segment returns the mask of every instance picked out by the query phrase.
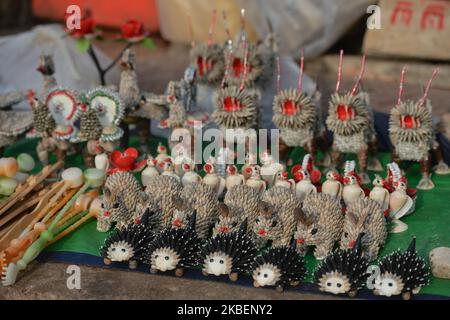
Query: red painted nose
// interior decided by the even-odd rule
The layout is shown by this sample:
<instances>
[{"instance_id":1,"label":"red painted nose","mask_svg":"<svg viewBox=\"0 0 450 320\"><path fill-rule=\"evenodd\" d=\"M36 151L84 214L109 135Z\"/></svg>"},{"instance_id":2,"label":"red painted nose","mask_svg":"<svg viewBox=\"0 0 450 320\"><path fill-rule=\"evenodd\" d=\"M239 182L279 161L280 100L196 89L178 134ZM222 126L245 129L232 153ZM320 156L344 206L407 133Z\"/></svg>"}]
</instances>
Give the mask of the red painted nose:
<instances>
[{"instance_id":1,"label":"red painted nose","mask_svg":"<svg viewBox=\"0 0 450 320\"><path fill-rule=\"evenodd\" d=\"M355 245L356 243L356 241L355 240L351 240L350 242L349 240L348 247L352 249Z\"/></svg>"},{"instance_id":2,"label":"red painted nose","mask_svg":"<svg viewBox=\"0 0 450 320\"><path fill-rule=\"evenodd\" d=\"M348 177L344 177L344 184L349 184L350 182L350 178Z\"/></svg>"},{"instance_id":3,"label":"red painted nose","mask_svg":"<svg viewBox=\"0 0 450 320\"><path fill-rule=\"evenodd\" d=\"M297 239L297 244L303 245L305 242L305 241L302 237L301 239Z\"/></svg>"},{"instance_id":4,"label":"red painted nose","mask_svg":"<svg viewBox=\"0 0 450 320\"><path fill-rule=\"evenodd\" d=\"M261 228L258 232L259 235L264 236L266 235L266 230L262 229Z\"/></svg>"},{"instance_id":5,"label":"red painted nose","mask_svg":"<svg viewBox=\"0 0 450 320\"><path fill-rule=\"evenodd\" d=\"M110 212L109 211L105 211L103 215L105 216L103 217L109 217L110 216Z\"/></svg>"}]
</instances>

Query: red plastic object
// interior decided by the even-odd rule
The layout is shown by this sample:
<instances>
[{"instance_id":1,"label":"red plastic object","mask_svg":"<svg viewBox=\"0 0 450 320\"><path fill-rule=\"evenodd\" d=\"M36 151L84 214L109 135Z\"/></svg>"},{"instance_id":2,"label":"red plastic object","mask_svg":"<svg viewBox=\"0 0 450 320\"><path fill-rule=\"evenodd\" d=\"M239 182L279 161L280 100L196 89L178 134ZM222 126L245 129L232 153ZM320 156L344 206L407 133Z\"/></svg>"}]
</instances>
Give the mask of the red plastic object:
<instances>
[{"instance_id":1,"label":"red plastic object","mask_svg":"<svg viewBox=\"0 0 450 320\"><path fill-rule=\"evenodd\" d=\"M32 0L32 6L33 12L36 17L60 21L64 20L66 10L69 5L76 5L80 6L82 12L87 9L90 9L92 15L100 26L104 26L120 28L129 20L135 20L143 22L146 30L154 32L159 30L159 21L156 0L134 0L132 1L120 0L37 0Z\"/></svg>"}]
</instances>

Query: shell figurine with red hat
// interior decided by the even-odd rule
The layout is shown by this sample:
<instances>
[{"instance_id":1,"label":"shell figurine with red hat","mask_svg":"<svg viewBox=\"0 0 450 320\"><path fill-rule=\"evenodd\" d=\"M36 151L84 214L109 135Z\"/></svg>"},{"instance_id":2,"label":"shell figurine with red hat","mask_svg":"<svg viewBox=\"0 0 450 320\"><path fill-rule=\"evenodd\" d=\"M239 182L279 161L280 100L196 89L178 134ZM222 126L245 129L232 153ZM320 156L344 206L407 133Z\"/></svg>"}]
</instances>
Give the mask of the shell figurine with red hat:
<instances>
[{"instance_id":1,"label":"shell figurine with red hat","mask_svg":"<svg viewBox=\"0 0 450 320\"><path fill-rule=\"evenodd\" d=\"M202 180L202 183L211 186L213 190L217 193L217 196L221 196L224 191L225 187L225 179L217 174L216 170L215 159L213 158L209 158L207 162L204 166L203 168L206 173Z\"/></svg>"},{"instance_id":2,"label":"shell figurine with red hat","mask_svg":"<svg viewBox=\"0 0 450 320\"><path fill-rule=\"evenodd\" d=\"M296 184L295 191L298 198L302 203L306 196L312 193L317 193L317 189L316 184L319 184L321 175L320 171L314 168L313 160L310 154L304 155L303 161L301 165L295 165L291 170L295 180Z\"/></svg>"},{"instance_id":3,"label":"shell figurine with red hat","mask_svg":"<svg viewBox=\"0 0 450 320\"><path fill-rule=\"evenodd\" d=\"M347 161L345 165L344 176L343 180L344 184L343 193L343 199L346 206L350 205L350 204L358 199L365 197L365 193L360 184L360 180L359 176L355 173L355 165L356 167L355 161Z\"/></svg>"},{"instance_id":4,"label":"shell figurine with red hat","mask_svg":"<svg viewBox=\"0 0 450 320\"><path fill-rule=\"evenodd\" d=\"M341 180L341 176L337 171L333 170L330 170L326 175L326 181L322 184L322 188L321 192L325 194L329 195L338 200L342 198L343 185L342 184Z\"/></svg>"}]
</instances>

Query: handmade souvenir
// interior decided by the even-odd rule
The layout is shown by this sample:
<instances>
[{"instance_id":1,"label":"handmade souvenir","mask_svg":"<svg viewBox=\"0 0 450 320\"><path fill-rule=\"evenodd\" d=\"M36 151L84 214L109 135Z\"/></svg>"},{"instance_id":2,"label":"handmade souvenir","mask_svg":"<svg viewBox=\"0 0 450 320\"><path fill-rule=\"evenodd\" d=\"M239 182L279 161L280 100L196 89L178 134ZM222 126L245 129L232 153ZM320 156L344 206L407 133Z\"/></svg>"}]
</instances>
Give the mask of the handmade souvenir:
<instances>
[{"instance_id":1,"label":"handmade souvenir","mask_svg":"<svg viewBox=\"0 0 450 320\"><path fill-rule=\"evenodd\" d=\"M167 112L165 106L154 102L155 99L153 95L147 93L141 92L139 88L135 65L135 55L129 48L123 52L121 63L122 69L119 88L119 95L123 102L125 111L125 116L123 125L124 133L122 147L129 145L129 133L128 124L137 123L138 127L139 142L142 147L146 151L150 133L150 119L159 120L163 119L166 115Z\"/></svg>"},{"instance_id":2,"label":"handmade souvenir","mask_svg":"<svg viewBox=\"0 0 450 320\"><path fill-rule=\"evenodd\" d=\"M273 185L275 187L283 187L295 192L295 188L296 184L294 179L289 179L288 176L288 172L286 171L280 171L275 175L275 179Z\"/></svg>"},{"instance_id":3,"label":"handmade souvenir","mask_svg":"<svg viewBox=\"0 0 450 320\"><path fill-rule=\"evenodd\" d=\"M148 157L146 162L147 166L141 173L141 181L143 186L146 187L150 180L154 177L159 175L160 174L156 167L157 167L157 160L150 155Z\"/></svg>"},{"instance_id":4,"label":"handmade souvenir","mask_svg":"<svg viewBox=\"0 0 450 320\"><path fill-rule=\"evenodd\" d=\"M320 183L321 173L319 170L315 169L311 155L308 154L304 156L303 161L301 165L296 165L292 167L291 171L294 177L296 183L295 190L296 195L301 203L305 198L305 197L312 193L316 193L317 191L316 185Z\"/></svg>"},{"instance_id":5,"label":"handmade souvenir","mask_svg":"<svg viewBox=\"0 0 450 320\"><path fill-rule=\"evenodd\" d=\"M202 183L207 185L211 187L216 193L218 197L221 196L225 189L225 183L226 183L225 179L217 174L216 169L216 165L214 159L210 158L204 166L203 168L206 173L202 180Z\"/></svg>"},{"instance_id":6,"label":"handmade souvenir","mask_svg":"<svg viewBox=\"0 0 450 320\"><path fill-rule=\"evenodd\" d=\"M260 172L260 166L256 165L251 165L244 168L243 169L245 173L243 177L247 176L245 183L248 186L253 188L258 192L261 194L266 190L266 183L262 178Z\"/></svg>"},{"instance_id":7,"label":"handmade souvenir","mask_svg":"<svg viewBox=\"0 0 450 320\"><path fill-rule=\"evenodd\" d=\"M24 133L33 126L33 114L28 111L16 111L10 110L11 106L20 102L26 99L26 94L22 92L12 92L0 95L0 155L1 157L3 147L10 145L16 141L18 137Z\"/></svg>"},{"instance_id":8,"label":"handmade souvenir","mask_svg":"<svg viewBox=\"0 0 450 320\"><path fill-rule=\"evenodd\" d=\"M195 172L195 166L193 162L191 161L184 161L183 165L182 163L182 168L184 172L184 174L181 180L182 184L184 187L192 183L198 183L202 182L202 178L199 174Z\"/></svg>"},{"instance_id":9,"label":"handmade souvenir","mask_svg":"<svg viewBox=\"0 0 450 320\"><path fill-rule=\"evenodd\" d=\"M355 169L355 161L346 161L345 165L343 182L344 184L342 195L345 205L348 206L353 202L363 197L365 197L365 193L361 186L361 181L359 175L356 174Z\"/></svg>"},{"instance_id":10,"label":"handmade souvenir","mask_svg":"<svg viewBox=\"0 0 450 320\"><path fill-rule=\"evenodd\" d=\"M73 140L74 142L83 141L87 142L87 156L90 158L88 163L92 163L92 158L104 152L109 154L119 145L119 141L123 134L123 130L119 126L125 114L125 108L119 95L103 87L99 87L88 92L83 98L83 103L79 106L80 120L80 132Z\"/></svg>"},{"instance_id":11,"label":"handmade souvenir","mask_svg":"<svg viewBox=\"0 0 450 320\"><path fill-rule=\"evenodd\" d=\"M242 220L247 219L249 228L248 229L249 232L252 232L255 221L259 214L260 209L259 207L261 200L261 194L255 189L245 185L237 185L232 188L227 190L224 199L224 203L229 209L232 214L238 217Z\"/></svg>"},{"instance_id":12,"label":"handmade souvenir","mask_svg":"<svg viewBox=\"0 0 450 320\"><path fill-rule=\"evenodd\" d=\"M216 22L216 9L212 13L211 22L208 34L208 39L206 43L195 44L192 40L192 47L190 51L190 64L196 67L197 79L199 83L210 85L215 85L219 83L223 77L225 69L225 58L222 45L213 42L213 35ZM192 28L191 24L189 27Z\"/></svg>"},{"instance_id":13,"label":"handmade souvenir","mask_svg":"<svg viewBox=\"0 0 450 320\"><path fill-rule=\"evenodd\" d=\"M194 267L198 264L201 247L200 248L201 243L195 230L195 224L196 215L194 212L191 216L187 227L178 229L170 228L170 227L158 233L150 244L145 258L145 262L150 265L150 272L155 273L175 270L175 275L179 277L183 276L186 268Z\"/></svg>"},{"instance_id":14,"label":"handmade souvenir","mask_svg":"<svg viewBox=\"0 0 450 320\"><path fill-rule=\"evenodd\" d=\"M427 285L429 282L429 268L425 262L424 259L418 256L416 249L416 239L414 236L407 250L402 252L400 249L384 257L378 265L380 271L379 275L375 278L373 294L390 297L402 294L401 295L404 300L409 300L413 294L418 294L423 286Z\"/></svg>"},{"instance_id":15,"label":"handmade souvenir","mask_svg":"<svg viewBox=\"0 0 450 320\"><path fill-rule=\"evenodd\" d=\"M305 252L309 246L314 246L314 255L316 259L321 260L325 258L332 250L335 244L341 237L344 222L344 218L342 214L342 209L339 200L329 195L321 193L307 195L304 201L302 209L298 209L294 212L297 216L297 225L294 237L297 242L297 246L301 251Z\"/></svg>"},{"instance_id":16,"label":"handmade souvenir","mask_svg":"<svg viewBox=\"0 0 450 320\"><path fill-rule=\"evenodd\" d=\"M367 172L368 161L369 145L376 145L376 135L373 129L373 114L367 102L365 93L357 91L364 72L365 64L365 56L362 57L361 70L354 86L352 90L343 95L339 93L342 72L343 52L341 49L338 74L338 78L335 92L331 97L329 105L329 111L326 123L329 130L332 131L334 136L332 148L332 165L336 168L339 164L342 154L347 153L352 153L357 155L359 164L359 168L362 179L362 181L366 183L370 182Z\"/></svg>"},{"instance_id":17,"label":"handmade souvenir","mask_svg":"<svg viewBox=\"0 0 450 320\"><path fill-rule=\"evenodd\" d=\"M253 265L257 252L256 246L253 240L247 233L247 221L245 220L240 227L238 231L220 234L208 240L202 248L200 260L203 265L202 271L205 276L211 274L217 276L224 275L228 275L231 281L237 281L240 274L246 273L252 270Z\"/></svg>"},{"instance_id":18,"label":"handmade souvenir","mask_svg":"<svg viewBox=\"0 0 450 320\"><path fill-rule=\"evenodd\" d=\"M55 67L52 55L46 54L41 54L39 59L39 63L37 69L38 72L42 74L43 78L42 92L40 94L40 100L44 101L48 95L51 89L55 88L58 85L55 77L54 76L55 71Z\"/></svg>"},{"instance_id":19,"label":"handmade souvenir","mask_svg":"<svg viewBox=\"0 0 450 320\"><path fill-rule=\"evenodd\" d=\"M215 161L218 175L224 178L226 178L228 174L227 169L227 165L235 162L237 154L233 150L229 148L225 145L222 145L216 153L214 159L215 157Z\"/></svg>"},{"instance_id":20,"label":"handmade souvenir","mask_svg":"<svg viewBox=\"0 0 450 320\"><path fill-rule=\"evenodd\" d=\"M32 157L27 154L23 153L18 156L17 159L12 157L8 157L0 158L0 201L3 200L3 197L12 195L18 185L25 182L29 176L27 172L31 171L34 167L34 161Z\"/></svg>"},{"instance_id":21,"label":"handmade souvenir","mask_svg":"<svg viewBox=\"0 0 450 320\"><path fill-rule=\"evenodd\" d=\"M159 142L156 150L157 154L155 159L157 160L157 164L158 163L165 160L165 159L170 156L168 155L166 146Z\"/></svg>"},{"instance_id":22,"label":"handmade souvenir","mask_svg":"<svg viewBox=\"0 0 450 320\"><path fill-rule=\"evenodd\" d=\"M265 151L260 153L260 158L261 164L260 173L262 178L266 183L266 185L270 188L274 184L277 174L281 171L282 173L285 169L283 165L276 161L274 157L267 151Z\"/></svg>"},{"instance_id":23,"label":"handmade souvenir","mask_svg":"<svg viewBox=\"0 0 450 320\"><path fill-rule=\"evenodd\" d=\"M157 213L162 215L162 226L166 227L170 225L176 205L177 198L181 197L181 193L183 189L181 182L175 178L170 176L160 175L161 176L156 176L150 180L145 189L145 193L146 193L149 199L149 206L150 210Z\"/></svg>"},{"instance_id":24,"label":"handmade souvenir","mask_svg":"<svg viewBox=\"0 0 450 320\"><path fill-rule=\"evenodd\" d=\"M184 228L188 225L190 215L193 213L187 206L187 205L181 197L174 197L174 204L175 208L172 215L170 226L173 228Z\"/></svg>"},{"instance_id":25,"label":"handmade souvenir","mask_svg":"<svg viewBox=\"0 0 450 320\"><path fill-rule=\"evenodd\" d=\"M390 139L393 145L393 160L397 162L402 160L419 162L421 167L422 177L417 186L418 189L426 190L433 189L434 185L431 179L430 167L431 163L431 158L430 151L433 151L438 162L435 172L438 174L446 174L450 173L449 168L443 160L439 144L436 139L432 116L432 107L431 103L427 98L432 82L437 73L438 69L435 69L427 85L424 93L421 99L417 101L402 101L403 85L406 68L403 68L401 75L399 94L396 106L390 111L389 128Z\"/></svg>"},{"instance_id":26,"label":"handmade souvenir","mask_svg":"<svg viewBox=\"0 0 450 320\"><path fill-rule=\"evenodd\" d=\"M373 181L373 186L374 186L369 195L369 198L377 202L378 203L385 214L389 212L390 193L389 192L386 186L387 186L387 182L382 178L378 175L376 175L374 180Z\"/></svg>"},{"instance_id":27,"label":"handmade souvenir","mask_svg":"<svg viewBox=\"0 0 450 320\"><path fill-rule=\"evenodd\" d=\"M180 177L176 174L175 170L175 166L172 160L172 158L168 157L162 161L158 163L159 168L162 170L161 176L167 176L175 179L179 182L181 182Z\"/></svg>"},{"instance_id":28,"label":"handmade souvenir","mask_svg":"<svg viewBox=\"0 0 450 320\"><path fill-rule=\"evenodd\" d=\"M344 222L343 230L340 242L340 246L342 249L353 248L359 235L363 233L361 241L363 255L370 261L374 260L377 258L379 250L385 242L387 236L386 223L383 211L377 202L368 198L360 198L349 204L346 211Z\"/></svg>"},{"instance_id":29,"label":"handmade souvenir","mask_svg":"<svg viewBox=\"0 0 450 320\"><path fill-rule=\"evenodd\" d=\"M300 206L300 204L293 191L282 187L273 187L264 193L262 200L268 204L276 214L278 217L280 222L281 232L280 236L273 239L272 246L288 245L295 232L296 220L294 213ZM258 229L258 235L262 229ZM265 230L269 233L269 230Z\"/></svg>"},{"instance_id":30,"label":"handmade souvenir","mask_svg":"<svg viewBox=\"0 0 450 320\"><path fill-rule=\"evenodd\" d=\"M116 226L118 228L125 227L129 224L134 222L136 218L140 218L147 207L149 201L149 195L143 192L142 188L135 177L130 172L117 172L109 176L106 180L103 190L103 202L102 206L104 211L103 216L109 219L109 221L117 223Z\"/></svg>"},{"instance_id":31,"label":"handmade souvenir","mask_svg":"<svg viewBox=\"0 0 450 320\"><path fill-rule=\"evenodd\" d=\"M329 195L336 199L340 200L342 197L343 187L340 174L336 171L332 170L326 174L326 181L322 184L322 188L321 193Z\"/></svg>"},{"instance_id":32,"label":"handmade souvenir","mask_svg":"<svg viewBox=\"0 0 450 320\"><path fill-rule=\"evenodd\" d=\"M340 294L347 294L351 297L355 297L358 291L364 288L367 282L369 275L367 272L369 266L369 262L362 253L361 246L361 234L357 240L355 245L352 249L339 250L329 253L321 263L314 273L314 283L318 286L320 291L337 295Z\"/></svg>"},{"instance_id":33,"label":"handmade souvenir","mask_svg":"<svg viewBox=\"0 0 450 320\"><path fill-rule=\"evenodd\" d=\"M108 265L114 262L128 262L130 268L135 269L138 263L143 261L148 246L155 236L155 234L147 223L147 214L144 214L140 223L138 224L129 224L125 229L116 229L106 238L104 243L100 249L100 253L104 260L104 263Z\"/></svg>"},{"instance_id":34,"label":"handmade souvenir","mask_svg":"<svg viewBox=\"0 0 450 320\"><path fill-rule=\"evenodd\" d=\"M226 190L229 190L236 186L245 184L244 183L244 179L243 175L241 175L235 165L232 164L227 166L227 176L225 180L225 184Z\"/></svg>"},{"instance_id":35,"label":"handmade souvenir","mask_svg":"<svg viewBox=\"0 0 450 320\"><path fill-rule=\"evenodd\" d=\"M229 209L228 206L223 203L219 203L218 208L218 220L215 224L212 230L212 236L215 237L220 234L226 234L238 231L240 221L240 217L238 216Z\"/></svg>"},{"instance_id":36,"label":"handmade souvenir","mask_svg":"<svg viewBox=\"0 0 450 320\"><path fill-rule=\"evenodd\" d=\"M196 223L195 228L199 237L203 239L209 236L210 227L214 225L218 219L218 208L219 202L217 198L217 193L209 186L203 183L197 183L193 184L189 184L182 189L181 196L190 213L196 212Z\"/></svg>"},{"instance_id":37,"label":"handmade souvenir","mask_svg":"<svg viewBox=\"0 0 450 320\"><path fill-rule=\"evenodd\" d=\"M303 257L297 252L295 241L292 241L290 245L286 245L269 249L269 250L261 255L256 257L252 276L254 281L253 284L255 287L274 286L276 287L277 291L283 291L285 287L298 285L306 276L307 272Z\"/></svg>"},{"instance_id":38,"label":"handmade souvenir","mask_svg":"<svg viewBox=\"0 0 450 320\"><path fill-rule=\"evenodd\" d=\"M84 183L75 194L52 219L48 227L40 234L38 239L32 243L18 261L9 263L2 277L4 287L15 283L17 276L20 271L25 270L29 263L33 261L61 230L58 226L59 223L64 216L77 199L90 188L96 188L102 185L104 181L104 174L101 170L93 169L87 169L84 174ZM78 182L78 179L74 179L73 183Z\"/></svg>"},{"instance_id":39,"label":"handmade souvenir","mask_svg":"<svg viewBox=\"0 0 450 320\"><path fill-rule=\"evenodd\" d=\"M117 172L140 172L146 164L146 159L139 157L139 153L136 148L130 147L123 151L115 150L110 154L109 161L112 167L107 170L108 174L111 174Z\"/></svg>"},{"instance_id":40,"label":"handmade souvenir","mask_svg":"<svg viewBox=\"0 0 450 320\"><path fill-rule=\"evenodd\" d=\"M281 90L280 85L280 70L279 57L277 60L277 93L274 98L273 105L273 115L272 120L275 125L280 131L280 137L279 141L280 145L280 158L288 163L290 162L287 158L292 150L296 147L302 147L314 158L316 157L318 140L322 140L323 144L327 143L326 131L322 118L322 113L320 105L320 93L317 92L312 96L302 92L302 86L304 63L304 57L302 52L298 85L296 89L292 89Z\"/></svg>"},{"instance_id":41,"label":"handmade souvenir","mask_svg":"<svg viewBox=\"0 0 450 320\"><path fill-rule=\"evenodd\" d=\"M284 238L283 229L284 227L281 218L272 206L266 202L260 201L258 208L259 210L252 229L254 238L258 248L263 248L268 245L277 246L283 245L281 239L285 240Z\"/></svg>"}]
</instances>

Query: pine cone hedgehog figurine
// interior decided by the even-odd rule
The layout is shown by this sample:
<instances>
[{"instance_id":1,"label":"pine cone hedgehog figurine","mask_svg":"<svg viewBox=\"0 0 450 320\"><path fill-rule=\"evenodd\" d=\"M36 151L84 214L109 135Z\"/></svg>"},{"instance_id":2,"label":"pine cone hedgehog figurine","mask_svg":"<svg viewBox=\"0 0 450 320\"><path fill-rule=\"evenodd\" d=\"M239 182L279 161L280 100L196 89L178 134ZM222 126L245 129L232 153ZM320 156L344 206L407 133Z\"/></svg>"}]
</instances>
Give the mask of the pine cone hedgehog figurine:
<instances>
[{"instance_id":1,"label":"pine cone hedgehog figurine","mask_svg":"<svg viewBox=\"0 0 450 320\"><path fill-rule=\"evenodd\" d=\"M180 197L183 188L181 182L175 178L170 176L162 175L158 175L160 176L155 176L149 179L147 186L145 188L145 192L150 200L150 208L152 211L161 213L162 217L162 226L166 227L170 226L176 206L176 200Z\"/></svg>"},{"instance_id":2,"label":"pine cone hedgehog figurine","mask_svg":"<svg viewBox=\"0 0 450 320\"><path fill-rule=\"evenodd\" d=\"M231 281L237 281L239 275L252 270L253 263L257 253L256 245L252 239L247 233L247 221L245 220L240 227L238 231L229 233L220 234L210 240L202 247L201 259L203 262L203 274L206 276L210 274L217 276L224 275L228 275Z\"/></svg>"},{"instance_id":3,"label":"pine cone hedgehog figurine","mask_svg":"<svg viewBox=\"0 0 450 320\"><path fill-rule=\"evenodd\" d=\"M242 221L247 218L249 229L248 227L248 232L252 231L256 219L259 214L259 204L261 201L261 197L258 191L255 189L246 185L239 185L235 186L226 192L224 199L224 203L228 208L233 215L238 217Z\"/></svg>"},{"instance_id":4,"label":"pine cone hedgehog figurine","mask_svg":"<svg viewBox=\"0 0 450 320\"><path fill-rule=\"evenodd\" d=\"M282 245L281 240L283 237L283 223L280 217L273 207L268 202L261 201L259 205L259 214L257 217L253 226L253 236L255 239L258 248L262 248L269 244L269 242L274 246Z\"/></svg>"},{"instance_id":5,"label":"pine cone hedgehog figurine","mask_svg":"<svg viewBox=\"0 0 450 320\"><path fill-rule=\"evenodd\" d=\"M102 200L103 216L113 222L117 222L116 227L119 228L124 227L138 219L142 216L148 206L149 198L143 191L137 179L130 172L117 172L109 176L106 180L103 190L104 195Z\"/></svg>"},{"instance_id":6,"label":"pine cone hedgehog figurine","mask_svg":"<svg viewBox=\"0 0 450 320\"><path fill-rule=\"evenodd\" d=\"M295 233L296 222L296 218L295 214L296 210L301 206L294 192L291 190L279 186L275 186L265 191L263 197L263 201L267 202L274 210L279 218L281 223L282 231L279 238L273 239L273 245L277 246L280 245L289 245L290 241Z\"/></svg>"},{"instance_id":7,"label":"pine cone hedgehog figurine","mask_svg":"<svg viewBox=\"0 0 450 320\"><path fill-rule=\"evenodd\" d=\"M123 229L115 229L106 239L103 245L100 249L100 253L103 258L105 264L109 265L113 262L129 262L129 267L135 270L138 262L142 262L148 246L153 239L155 235L151 228L148 220L150 213L146 212L142 218L141 223L137 224L132 223Z\"/></svg>"},{"instance_id":8,"label":"pine cone hedgehog figurine","mask_svg":"<svg viewBox=\"0 0 450 320\"><path fill-rule=\"evenodd\" d=\"M269 250L261 255L256 257L252 276L254 281L253 283L255 287L274 286L276 287L277 291L283 291L285 287L289 285L294 286L298 285L305 277L307 272L304 261L303 256L298 253L296 249L296 245L295 241L292 241L290 246L283 246L269 249Z\"/></svg>"},{"instance_id":9,"label":"pine cone hedgehog figurine","mask_svg":"<svg viewBox=\"0 0 450 320\"><path fill-rule=\"evenodd\" d=\"M401 295L404 300L409 300L413 294L418 294L423 286L427 285L429 282L429 268L423 259L417 254L416 247L416 239L414 236L407 250L403 252L398 250L383 258L379 264L380 274L375 278L374 287L374 294L390 297L390 296Z\"/></svg>"},{"instance_id":10,"label":"pine cone hedgehog figurine","mask_svg":"<svg viewBox=\"0 0 450 320\"><path fill-rule=\"evenodd\" d=\"M387 236L387 231L384 213L379 204L375 201L369 198L360 198L349 204L345 215L343 231L341 238L340 245L341 249L353 248L359 235L363 233L361 241L363 254L370 261L374 260L377 258L379 250L383 245Z\"/></svg>"},{"instance_id":11,"label":"pine cone hedgehog figurine","mask_svg":"<svg viewBox=\"0 0 450 320\"><path fill-rule=\"evenodd\" d=\"M200 238L204 239L208 237L211 227L215 224L218 219L218 210L219 202L217 198L217 194L214 189L207 185L202 183L197 183L193 184L190 184L184 187L181 193L181 197L185 204L186 208L192 212L196 210L197 215L195 228Z\"/></svg>"},{"instance_id":12,"label":"pine cone hedgehog figurine","mask_svg":"<svg viewBox=\"0 0 450 320\"><path fill-rule=\"evenodd\" d=\"M340 239L342 232L344 220L342 213L342 208L339 201L332 196L321 193L307 195L303 203L303 208L296 211L298 215L297 229L294 236L297 242L297 246L301 246L302 250L306 251L309 246L315 246L314 253L315 258L319 260L324 259L332 250L336 242Z\"/></svg>"},{"instance_id":13,"label":"pine cone hedgehog figurine","mask_svg":"<svg viewBox=\"0 0 450 320\"><path fill-rule=\"evenodd\" d=\"M196 214L195 213L191 215L188 226L186 228L174 229L169 227L159 233L149 245L145 260L150 266L150 272L153 273L170 271L175 270L175 275L179 277L183 276L185 268L195 267L199 261L200 248L201 242L195 230L196 218Z\"/></svg>"},{"instance_id":14,"label":"pine cone hedgehog figurine","mask_svg":"<svg viewBox=\"0 0 450 320\"><path fill-rule=\"evenodd\" d=\"M314 273L314 283L318 286L320 291L330 293L335 295L342 294L348 294L350 297L354 297L360 289L364 288L367 282L369 275L367 271L370 262L363 256L361 248L361 235L357 241L356 245L351 249L342 250L341 249L331 253L324 259Z\"/></svg>"},{"instance_id":15,"label":"pine cone hedgehog figurine","mask_svg":"<svg viewBox=\"0 0 450 320\"><path fill-rule=\"evenodd\" d=\"M212 236L215 237L220 234L226 234L238 231L239 227L240 219L237 215L232 213L228 207L223 203L219 203L218 210L219 211L218 220L215 224L212 231Z\"/></svg>"}]
</instances>

